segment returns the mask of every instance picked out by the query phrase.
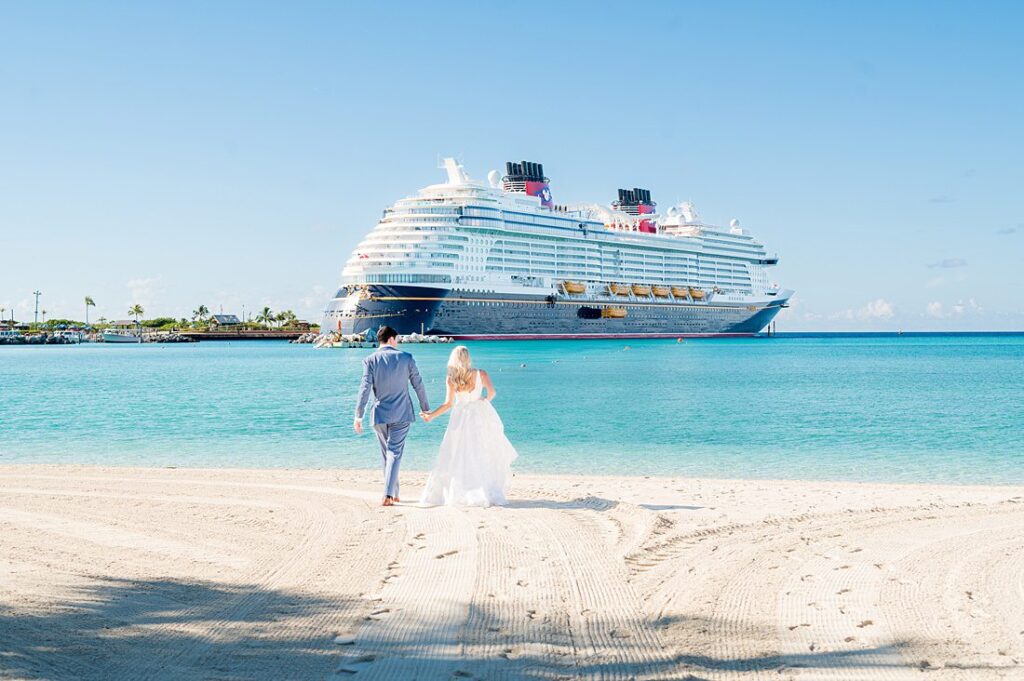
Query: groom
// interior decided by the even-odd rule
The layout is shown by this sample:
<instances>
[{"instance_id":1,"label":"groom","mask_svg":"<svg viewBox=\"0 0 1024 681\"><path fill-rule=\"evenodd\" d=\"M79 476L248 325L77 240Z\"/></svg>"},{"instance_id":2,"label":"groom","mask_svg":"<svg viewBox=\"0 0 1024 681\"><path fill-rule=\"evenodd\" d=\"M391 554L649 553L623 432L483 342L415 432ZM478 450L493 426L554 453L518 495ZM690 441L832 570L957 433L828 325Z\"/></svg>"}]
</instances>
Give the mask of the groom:
<instances>
[{"instance_id":1,"label":"groom","mask_svg":"<svg viewBox=\"0 0 1024 681\"><path fill-rule=\"evenodd\" d=\"M411 354L398 350L398 333L390 327L384 325L376 332L380 348L363 361L363 374L358 394L354 425L356 434L362 434L362 419L371 391L374 396L370 411L371 423L378 437L384 464L385 487L383 505L391 506L399 500L399 469L406 438L410 427L415 418L407 386L411 384L417 395L422 414L429 411L427 396L415 362Z\"/></svg>"}]
</instances>

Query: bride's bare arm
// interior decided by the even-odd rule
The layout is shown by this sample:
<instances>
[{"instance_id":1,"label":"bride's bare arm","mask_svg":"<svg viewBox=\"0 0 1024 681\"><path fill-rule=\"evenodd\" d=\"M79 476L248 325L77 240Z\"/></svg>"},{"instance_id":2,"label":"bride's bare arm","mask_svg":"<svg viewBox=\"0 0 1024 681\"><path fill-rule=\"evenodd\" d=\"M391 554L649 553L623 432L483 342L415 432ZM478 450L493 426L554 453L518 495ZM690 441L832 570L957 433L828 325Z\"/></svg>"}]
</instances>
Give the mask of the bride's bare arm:
<instances>
[{"instance_id":1,"label":"bride's bare arm","mask_svg":"<svg viewBox=\"0 0 1024 681\"><path fill-rule=\"evenodd\" d=\"M450 380L446 380L446 395L444 403L440 405L432 411L427 413L425 420L428 422L433 419L449 410L452 406L453 394L453 387Z\"/></svg>"},{"instance_id":2,"label":"bride's bare arm","mask_svg":"<svg viewBox=\"0 0 1024 681\"><path fill-rule=\"evenodd\" d=\"M486 400L490 401L494 399L496 395L496 391L487 371L480 370L480 377L484 387L486 388L487 394Z\"/></svg>"}]
</instances>

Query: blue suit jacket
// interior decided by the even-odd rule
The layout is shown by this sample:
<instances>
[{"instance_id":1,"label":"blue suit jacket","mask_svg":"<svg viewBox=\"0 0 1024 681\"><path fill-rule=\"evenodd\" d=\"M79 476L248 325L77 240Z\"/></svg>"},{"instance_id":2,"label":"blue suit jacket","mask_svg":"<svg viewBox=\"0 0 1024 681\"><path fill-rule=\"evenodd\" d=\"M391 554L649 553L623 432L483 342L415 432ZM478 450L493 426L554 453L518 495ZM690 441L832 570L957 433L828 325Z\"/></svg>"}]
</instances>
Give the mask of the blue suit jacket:
<instances>
[{"instance_id":1,"label":"blue suit jacket","mask_svg":"<svg viewBox=\"0 0 1024 681\"><path fill-rule=\"evenodd\" d=\"M374 398L371 404L370 413L371 424L383 424L410 423L416 421L408 389L410 383L417 395L422 411L429 411L427 395L425 390L414 359L412 355L385 345L363 360L363 373L358 395L355 415L357 419L363 417L365 408L372 392Z\"/></svg>"}]
</instances>

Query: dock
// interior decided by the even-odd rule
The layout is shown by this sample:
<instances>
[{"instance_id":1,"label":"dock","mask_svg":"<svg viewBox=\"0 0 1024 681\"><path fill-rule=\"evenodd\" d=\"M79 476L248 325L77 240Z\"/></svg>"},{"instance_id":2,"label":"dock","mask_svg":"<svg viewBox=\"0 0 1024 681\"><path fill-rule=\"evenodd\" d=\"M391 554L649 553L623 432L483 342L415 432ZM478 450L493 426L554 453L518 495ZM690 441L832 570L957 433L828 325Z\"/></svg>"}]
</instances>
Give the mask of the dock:
<instances>
[{"instance_id":1,"label":"dock","mask_svg":"<svg viewBox=\"0 0 1024 681\"><path fill-rule=\"evenodd\" d=\"M291 341L303 335L306 332L299 330L228 330L224 331L179 331L179 335L201 341L260 340L276 340Z\"/></svg>"}]
</instances>

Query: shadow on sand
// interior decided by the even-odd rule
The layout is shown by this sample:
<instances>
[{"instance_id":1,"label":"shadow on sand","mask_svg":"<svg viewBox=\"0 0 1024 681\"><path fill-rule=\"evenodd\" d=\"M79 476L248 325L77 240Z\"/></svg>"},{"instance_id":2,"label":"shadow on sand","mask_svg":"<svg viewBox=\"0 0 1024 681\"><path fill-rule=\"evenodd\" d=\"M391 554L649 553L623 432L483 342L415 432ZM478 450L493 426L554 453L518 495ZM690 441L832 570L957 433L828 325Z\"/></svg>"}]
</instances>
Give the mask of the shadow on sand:
<instances>
[{"instance_id":1,"label":"shadow on sand","mask_svg":"<svg viewBox=\"0 0 1024 681\"><path fill-rule=\"evenodd\" d=\"M840 668L868 679L888 668L906 667L913 650L906 641L842 652L826 651L796 655L718 656L698 653L702 645L714 645L714 639L699 632L718 631L749 641L770 640L769 633L744 625L681 618L629 623L651 634L640 639L601 636L586 643L560 619L528 625L509 621L507 609L471 605L461 626L442 630L408 612L402 627L376 633L364 629L388 624L366 621L353 647L333 643L339 613L357 617L361 605L302 594L256 588L248 585L220 586L171 580L127 581L105 578L53 612L35 614L0 605L0 678L57 679L319 679L331 677L347 654L355 672L350 678L489 679L705 679L726 672L747 672L759 678L763 672L790 669L819 670ZM681 626L694 634L695 644L687 654L653 645L659 629ZM588 632L623 630L623 621L604 622L594 617L586 621ZM743 645L714 647L743 649Z\"/></svg>"}]
</instances>

